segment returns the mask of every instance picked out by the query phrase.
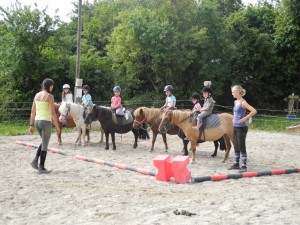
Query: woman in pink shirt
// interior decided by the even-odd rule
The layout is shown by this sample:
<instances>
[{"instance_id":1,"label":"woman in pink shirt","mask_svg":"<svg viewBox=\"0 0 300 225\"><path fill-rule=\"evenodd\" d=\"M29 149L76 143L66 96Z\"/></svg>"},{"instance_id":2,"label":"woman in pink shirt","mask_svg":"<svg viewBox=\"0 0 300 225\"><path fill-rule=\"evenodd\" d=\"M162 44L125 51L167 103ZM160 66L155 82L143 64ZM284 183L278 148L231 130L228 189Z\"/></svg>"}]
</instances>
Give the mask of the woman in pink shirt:
<instances>
[{"instance_id":1,"label":"woman in pink shirt","mask_svg":"<svg viewBox=\"0 0 300 225\"><path fill-rule=\"evenodd\" d=\"M117 115L121 116L125 116L125 112L124 114L125 109L121 104L122 100L120 96L121 92L121 88L119 86L115 86L113 89L114 95L111 99L111 108Z\"/></svg>"}]
</instances>

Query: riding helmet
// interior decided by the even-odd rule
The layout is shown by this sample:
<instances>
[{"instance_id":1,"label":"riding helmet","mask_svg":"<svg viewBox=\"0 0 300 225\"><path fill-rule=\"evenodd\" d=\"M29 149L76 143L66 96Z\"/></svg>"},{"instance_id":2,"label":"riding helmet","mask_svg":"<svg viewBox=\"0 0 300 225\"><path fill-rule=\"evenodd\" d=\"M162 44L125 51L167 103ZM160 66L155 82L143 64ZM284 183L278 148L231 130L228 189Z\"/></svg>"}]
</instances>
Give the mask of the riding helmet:
<instances>
[{"instance_id":1,"label":"riding helmet","mask_svg":"<svg viewBox=\"0 0 300 225\"><path fill-rule=\"evenodd\" d=\"M87 90L90 91L90 87L88 85L84 85L82 88L83 90Z\"/></svg>"},{"instance_id":2,"label":"riding helmet","mask_svg":"<svg viewBox=\"0 0 300 225\"><path fill-rule=\"evenodd\" d=\"M63 89L70 89L70 85L68 84L64 84L63 87Z\"/></svg>"},{"instance_id":3,"label":"riding helmet","mask_svg":"<svg viewBox=\"0 0 300 225\"><path fill-rule=\"evenodd\" d=\"M206 86L206 88L205 86L202 90L202 93L207 92L211 94L212 94L212 89L211 88Z\"/></svg>"},{"instance_id":4,"label":"riding helmet","mask_svg":"<svg viewBox=\"0 0 300 225\"><path fill-rule=\"evenodd\" d=\"M121 92L121 90L120 86L116 86L113 88L113 92Z\"/></svg>"},{"instance_id":5,"label":"riding helmet","mask_svg":"<svg viewBox=\"0 0 300 225\"><path fill-rule=\"evenodd\" d=\"M173 91L173 87L171 85L167 85L164 87L164 91Z\"/></svg>"},{"instance_id":6,"label":"riding helmet","mask_svg":"<svg viewBox=\"0 0 300 225\"><path fill-rule=\"evenodd\" d=\"M191 97L191 99L201 100L199 99L201 98L199 93L193 93Z\"/></svg>"}]
</instances>

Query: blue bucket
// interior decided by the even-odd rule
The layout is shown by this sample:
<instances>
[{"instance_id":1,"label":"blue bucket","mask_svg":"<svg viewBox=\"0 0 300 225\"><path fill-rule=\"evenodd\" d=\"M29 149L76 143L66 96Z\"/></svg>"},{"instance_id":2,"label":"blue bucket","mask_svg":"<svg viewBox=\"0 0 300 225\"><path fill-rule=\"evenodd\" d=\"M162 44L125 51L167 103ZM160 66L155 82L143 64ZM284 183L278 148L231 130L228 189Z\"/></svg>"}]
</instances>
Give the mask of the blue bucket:
<instances>
[{"instance_id":1,"label":"blue bucket","mask_svg":"<svg viewBox=\"0 0 300 225\"><path fill-rule=\"evenodd\" d=\"M296 120L297 119L296 115L287 115L287 119L290 120Z\"/></svg>"}]
</instances>

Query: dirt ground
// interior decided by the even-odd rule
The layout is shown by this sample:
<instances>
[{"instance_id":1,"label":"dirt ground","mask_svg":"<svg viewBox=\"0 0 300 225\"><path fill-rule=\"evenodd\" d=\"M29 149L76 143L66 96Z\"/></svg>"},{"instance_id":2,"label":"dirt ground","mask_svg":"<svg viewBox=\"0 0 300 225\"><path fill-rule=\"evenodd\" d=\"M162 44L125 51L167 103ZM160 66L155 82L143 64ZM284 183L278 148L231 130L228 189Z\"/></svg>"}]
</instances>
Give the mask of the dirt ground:
<instances>
[{"instance_id":1,"label":"dirt ground","mask_svg":"<svg viewBox=\"0 0 300 225\"><path fill-rule=\"evenodd\" d=\"M286 175L266 176L214 182L210 181L201 183L179 184L156 181L155 177L78 160L74 157L79 154L94 158L135 166L147 169L154 169L153 160L157 155L164 154L162 138L158 137L154 152L149 152L151 140L140 140L137 149L133 149L133 134L116 135L117 150L104 150L104 143L98 143L99 137L99 132L92 132L90 145L84 147L73 145L76 133L66 133L62 135L64 145L57 147L56 142L56 137L53 133L49 147L59 148L67 152L67 157L59 154L48 153L46 164L46 169L54 169L50 175L40 175L29 165L35 154L35 149L14 144L16 140L39 144L40 138L36 135L30 135L7 137L0 137L1 154L0 163L1 167L0 178L0 224L7 225L76 224L92 225L105 224L149 224L153 225L174 224L300 224L300 173ZM294 168L300 168L300 134L269 133L250 130L247 137L248 165L248 171ZM192 176L198 176L231 173L237 173L226 169L233 163L233 149L230 154L229 159L226 163L220 163L225 152L219 151L217 157L211 158L214 147L212 142L206 142L197 147L196 164L190 164L188 168L192 171ZM182 144L180 139L176 136L168 136L169 150L168 154L173 158L181 153ZM180 210L186 210L197 215L190 216L174 214L175 209Z\"/></svg>"}]
</instances>

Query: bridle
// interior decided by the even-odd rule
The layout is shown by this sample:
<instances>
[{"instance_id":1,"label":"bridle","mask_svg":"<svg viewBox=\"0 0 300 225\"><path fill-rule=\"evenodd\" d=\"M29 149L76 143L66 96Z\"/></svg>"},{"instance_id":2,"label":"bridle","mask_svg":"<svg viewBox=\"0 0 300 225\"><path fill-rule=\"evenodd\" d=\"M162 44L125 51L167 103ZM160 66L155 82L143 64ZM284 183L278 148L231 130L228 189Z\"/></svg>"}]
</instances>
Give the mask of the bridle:
<instances>
[{"instance_id":1,"label":"bridle","mask_svg":"<svg viewBox=\"0 0 300 225\"><path fill-rule=\"evenodd\" d=\"M139 121L136 119L134 120L134 124L138 124L139 128L140 129L144 129L143 126L144 121L145 123L146 118L142 119L144 120Z\"/></svg>"},{"instance_id":2,"label":"bridle","mask_svg":"<svg viewBox=\"0 0 300 225\"><path fill-rule=\"evenodd\" d=\"M167 132L169 129L170 124L172 123L173 115L170 115L166 121L165 125L162 127L164 132ZM190 116L189 116L185 118L177 124L177 125L181 123L190 118Z\"/></svg>"},{"instance_id":3,"label":"bridle","mask_svg":"<svg viewBox=\"0 0 300 225\"><path fill-rule=\"evenodd\" d=\"M167 119L165 123L162 128L164 133L167 133L168 129L169 131L169 126L172 121L173 118L174 117L170 115Z\"/></svg>"},{"instance_id":4,"label":"bridle","mask_svg":"<svg viewBox=\"0 0 300 225\"><path fill-rule=\"evenodd\" d=\"M70 113L70 104L66 104L67 109L68 109L65 115L63 114L61 114L62 118L63 116L66 121Z\"/></svg>"}]
</instances>

